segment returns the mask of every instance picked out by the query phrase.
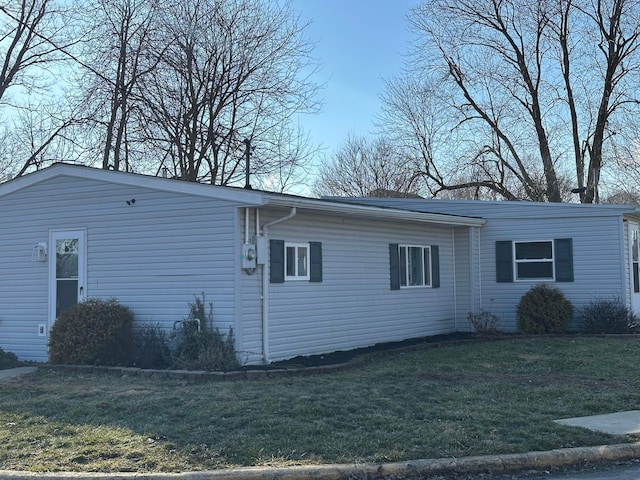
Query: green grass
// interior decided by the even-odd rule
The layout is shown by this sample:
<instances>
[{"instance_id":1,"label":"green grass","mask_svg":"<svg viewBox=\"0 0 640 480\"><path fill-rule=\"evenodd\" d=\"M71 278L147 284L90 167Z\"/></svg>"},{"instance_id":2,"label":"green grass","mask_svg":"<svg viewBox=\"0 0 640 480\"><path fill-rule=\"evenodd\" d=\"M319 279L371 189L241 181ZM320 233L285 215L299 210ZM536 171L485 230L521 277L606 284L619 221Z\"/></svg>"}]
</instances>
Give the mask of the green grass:
<instances>
[{"instance_id":1,"label":"green grass","mask_svg":"<svg viewBox=\"0 0 640 480\"><path fill-rule=\"evenodd\" d=\"M255 465L284 465L343 462L383 462L413 459L519 452L636 441L634 437L617 437L554 424L553 419L640 409L640 337L597 338L593 337L541 337L457 345L376 356L366 365L347 371L304 377L287 377L194 384L168 380L41 371L35 374L3 381L0 387L0 468L36 471L101 471L171 472Z\"/></svg>"}]
</instances>

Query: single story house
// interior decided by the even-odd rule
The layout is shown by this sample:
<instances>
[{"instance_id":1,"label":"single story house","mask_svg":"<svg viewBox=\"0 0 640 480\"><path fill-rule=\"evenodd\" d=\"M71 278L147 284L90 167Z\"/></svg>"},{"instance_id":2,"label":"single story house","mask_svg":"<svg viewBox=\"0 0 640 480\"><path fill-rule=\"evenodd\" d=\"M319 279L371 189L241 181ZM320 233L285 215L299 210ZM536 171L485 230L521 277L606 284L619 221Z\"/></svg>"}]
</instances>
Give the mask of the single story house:
<instances>
[{"instance_id":1,"label":"single story house","mask_svg":"<svg viewBox=\"0 0 640 480\"><path fill-rule=\"evenodd\" d=\"M516 331L515 309L520 297L535 284L546 282L559 287L577 308L593 300L618 298L640 316L639 232L640 228L640 208L630 205L460 200L397 198L334 198L332 199L350 203L426 212L469 216L484 219L486 223L480 228L468 228L470 238L461 243L454 242L455 253L468 251L470 275L461 277L471 279L470 287L458 288L459 310L474 312L484 309L498 316L501 320L500 328L506 331Z\"/></svg>"},{"instance_id":2,"label":"single story house","mask_svg":"<svg viewBox=\"0 0 640 480\"><path fill-rule=\"evenodd\" d=\"M504 330L515 330L515 307L521 295L537 281L554 281L577 306L595 297L619 296L638 309L638 212L629 206L437 201L415 199L316 199L244 189L196 184L176 180L62 164L56 165L0 184L0 346L26 360L47 361L49 332L59 312L88 297L115 298L132 309L139 324L157 324L169 330L187 315L189 302L202 293L213 303L214 325L224 331L233 327L239 360L244 364L261 364L294 357L358 348L378 343L468 330L467 313L485 308L501 317Z\"/></svg>"}]
</instances>

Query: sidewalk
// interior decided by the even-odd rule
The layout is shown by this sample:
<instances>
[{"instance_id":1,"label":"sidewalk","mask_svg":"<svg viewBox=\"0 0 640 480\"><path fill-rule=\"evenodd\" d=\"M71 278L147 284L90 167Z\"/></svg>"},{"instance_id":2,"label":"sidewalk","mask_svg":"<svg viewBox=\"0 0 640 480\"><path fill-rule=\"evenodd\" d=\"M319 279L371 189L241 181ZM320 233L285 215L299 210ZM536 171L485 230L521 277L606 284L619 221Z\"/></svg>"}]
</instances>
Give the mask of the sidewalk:
<instances>
[{"instance_id":1,"label":"sidewalk","mask_svg":"<svg viewBox=\"0 0 640 480\"><path fill-rule=\"evenodd\" d=\"M7 378L11 378L16 377L21 375L35 372L37 369L37 367L17 367L19 368L6 369L0 370L0 380Z\"/></svg>"}]
</instances>

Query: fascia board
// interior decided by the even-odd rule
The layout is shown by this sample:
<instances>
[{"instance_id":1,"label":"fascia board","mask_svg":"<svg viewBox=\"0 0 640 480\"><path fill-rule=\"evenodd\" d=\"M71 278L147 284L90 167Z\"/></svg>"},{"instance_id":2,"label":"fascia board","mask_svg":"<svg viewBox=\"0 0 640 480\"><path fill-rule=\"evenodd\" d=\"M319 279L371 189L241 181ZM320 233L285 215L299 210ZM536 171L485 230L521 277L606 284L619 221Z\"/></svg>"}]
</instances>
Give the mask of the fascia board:
<instances>
[{"instance_id":1,"label":"fascia board","mask_svg":"<svg viewBox=\"0 0 640 480\"><path fill-rule=\"evenodd\" d=\"M4 183L0 184L0 197L57 177L69 177L101 181L108 183L197 196L224 200L248 206L259 206L264 204L264 193L250 190L235 189L195 183L131 173L104 170L88 167L63 164L56 164L51 167L19 177Z\"/></svg>"}]
</instances>

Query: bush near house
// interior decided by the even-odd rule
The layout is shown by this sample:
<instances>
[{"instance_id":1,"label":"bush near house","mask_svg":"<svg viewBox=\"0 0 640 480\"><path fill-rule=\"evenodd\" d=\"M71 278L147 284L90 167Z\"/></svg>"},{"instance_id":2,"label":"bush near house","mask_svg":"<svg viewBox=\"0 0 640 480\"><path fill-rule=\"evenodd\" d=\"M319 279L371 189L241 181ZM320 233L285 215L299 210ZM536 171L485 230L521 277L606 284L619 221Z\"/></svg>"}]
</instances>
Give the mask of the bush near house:
<instances>
[{"instance_id":1,"label":"bush near house","mask_svg":"<svg viewBox=\"0 0 640 480\"><path fill-rule=\"evenodd\" d=\"M175 333L175 347L172 353L172 363L174 367L182 369L195 370L224 371L232 370L239 367L235 352L235 343L232 329L225 335L213 326L213 304L209 303L207 312L204 292L201 298L196 295L194 303L189 304L190 311L188 317L182 321Z\"/></svg>"},{"instance_id":2,"label":"bush near house","mask_svg":"<svg viewBox=\"0 0 640 480\"><path fill-rule=\"evenodd\" d=\"M479 313L468 312L467 320L474 329L475 333L480 336L488 336L495 335L499 333L497 326L499 322L499 317L484 309L480 309Z\"/></svg>"},{"instance_id":3,"label":"bush near house","mask_svg":"<svg viewBox=\"0 0 640 480\"><path fill-rule=\"evenodd\" d=\"M50 332L50 359L51 363L72 364L111 365L128 365L132 364L133 340L133 328L134 314L129 308L120 304L114 298L106 300L94 298L81 302L58 317Z\"/></svg>"},{"instance_id":4,"label":"bush near house","mask_svg":"<svg viewBox=\"0 0 640 480\"><path fill-rule=\"evenodd\" d=\"M593 300L578 310L577 315L577 322L580 329L583 333L594 334L624 334L633 333L637 330L640 320L628 307L624 305L619 297L607 299L599 299Z\"/></svg>"},{"instance_id":5,"label":"bush near house","mask_svg":"<svg viewBox=\"0 0 640 480\"><path fill-rule=\"evenodd\" d=\"M165 330L156 324L146 324L134 330L134 343L133 366L140 368L153 369L162 369L171 368L172 362L171 351L169 347L169 340Z\"/></svg>"},{"instance_id":6,"label":"bush near house","mask_svg":"<svg viewBox=\"0 0 640 480\"><path fill-rule=\"evenodd\" d=\"M522 296L517 306L516 313L517 322L519 330L523 333L532 334L546 334L561 333L565 332L572 317L574 308L572 304L558 288L547 284L538 284L532 288Z\"/></svg>"},{"instance_id":7,"label":"bush near house","mask_svg":"<svg viewBox=\"0 0 640 480\"><path fill-rule=\"evenodd\" d=\"M14 353L5 351L0 347L0 369L5 369L17 367L19 363L17 356Z\"/></svg>"},{"instance_id":8,"label":"bush near house","mask_svg":"<svg viewBox=\"0 0 640 480\"><path fill-rule=\"evenodd\" d=\"M60 364L93 365L122 365L161 369L172 368L194 370L225 371L236 369L239 365L235 353L235 343L232 328L226 335L213 326L213 307L211 302L207 313L204 294L189 305L190 312L187 318L176 323L177 328L169 335L158 325L146 324L134 329L134 314L129 308L120 304L115 300L90 299L77 305L58 317L50 333L50 362Z\"/></svg>"}]
</instances>

